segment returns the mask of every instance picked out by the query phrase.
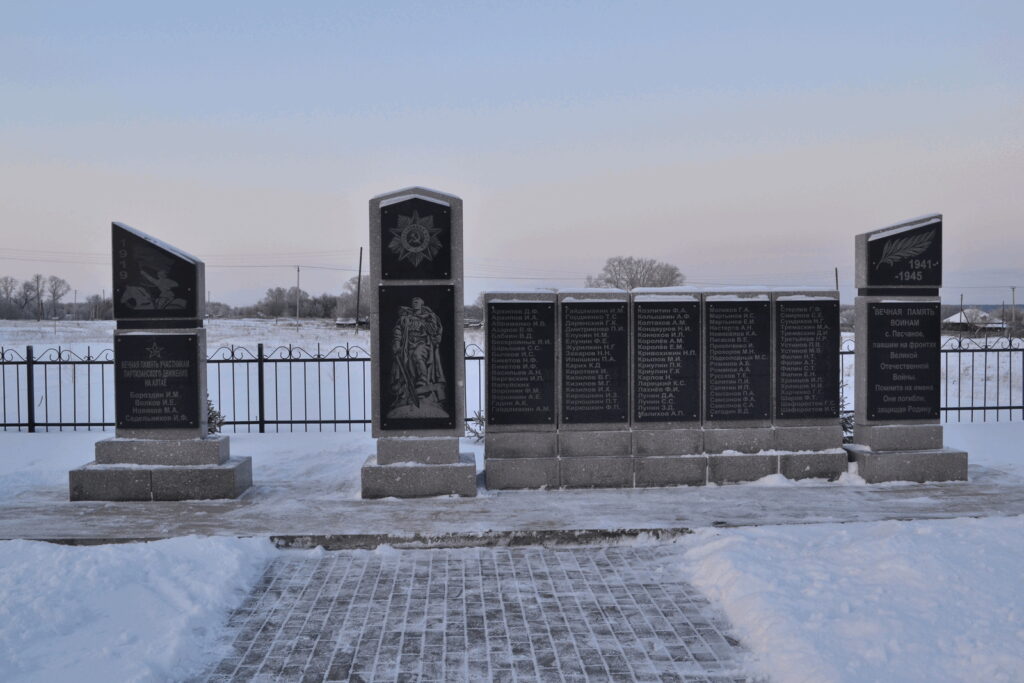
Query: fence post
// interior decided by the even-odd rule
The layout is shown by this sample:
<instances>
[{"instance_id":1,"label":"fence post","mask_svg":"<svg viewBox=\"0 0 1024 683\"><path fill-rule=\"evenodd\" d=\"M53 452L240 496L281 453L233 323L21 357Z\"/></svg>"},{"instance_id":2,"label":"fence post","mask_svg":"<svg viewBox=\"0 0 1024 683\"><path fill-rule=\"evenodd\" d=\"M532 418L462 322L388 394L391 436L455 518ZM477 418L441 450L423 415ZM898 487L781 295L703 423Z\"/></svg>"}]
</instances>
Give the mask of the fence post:
<instances>
[{"instance_id":1,"label":"fence post","mask_svg":"<svg viewBox=\"0 0 1024 683\"><path fill-rule=\"evenodd\" d=\"M29 433L33 433L36 431L34 391L34 359L33 346L29 344L26 348L26 381L27 403L27 428Z\"/></svg>"},{"instance_id":2,"label":"fence post","mask_svg":"<svg viewBox=\"0 0 1024 683\"><path fill-rule=\"evenodd\" d=\"M258 429L259 433L265 433L265 418L264 399L265 395L264 374L264 347L263 343L257 343L257 350L258 386Z\"/></svg>"}]
</instances>

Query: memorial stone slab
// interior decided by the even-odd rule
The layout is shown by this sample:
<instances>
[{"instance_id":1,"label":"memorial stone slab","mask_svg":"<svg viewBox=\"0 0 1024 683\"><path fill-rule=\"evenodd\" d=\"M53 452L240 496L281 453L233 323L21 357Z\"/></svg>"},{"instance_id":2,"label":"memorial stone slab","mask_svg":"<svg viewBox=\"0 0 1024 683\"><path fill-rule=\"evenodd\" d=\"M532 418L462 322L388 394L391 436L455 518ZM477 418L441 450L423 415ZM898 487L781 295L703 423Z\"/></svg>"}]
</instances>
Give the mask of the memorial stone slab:
<instances>
[{"instance_id":1,"label":"memorial stone slab","mask_svg":"<svg viewBox=\"0 0 1024 683\"><path fill-rule=\"evenodd\" d=\"M839 422L840 402L840 364L839 291L824 289L805 289L801 290L777 290L773 292L774 319L774 444L778 451L820 451L841 449L843 433Z\"/></svg>"},{"instance_id":2,"label":"memorial stone slab","mask_svg":"<svg viewBox=\"0 0 1024 683\"><path fill-rule=\"evenodd\" d=\"M941 374L941 303L938 295L942 282L942 214L932 214L859 235L856 239L856 282L859 294L855 301L855 414L854 443L846 449L857 461L861 475L869 482L899 480L917 481L967 478L967 453L944 447L939 409Z\"/></svg>"},{"instance_id":3,"label":"memorial stone slab","mask_svg":"<svg viewBox=\"0 0 1024 683\"><path fill-rule=\"evenodd\" d=\"M726 291L706 291L704 295L704 446L707 453L730 451L754 453L773 447L771 423L771 366L772 346L770 294L762 289L733 289Z\"/></svg>"},{"instance_id":4,"label":"memorial stone slab","mask_svg":"<svg viewBox=\"0 0 1024 683\"><path fill-rule=\"evenodd\" d=\"M421 187L412 187L376 196L369 201L371 370L372 435L377 438L377 452L369 457L362 470L363 497L410 497L445 494L475 495L475 469L467 466L465 454L458 454L458 440L465 432L465 379L463 325L463 201L455 196Z\"/></svg>"},{"instance_id":5,"label":"memorial stone slab","mask_svg":"<svg viewBox=\"0 0 1024 683\"><path fill-rule=\"evenodd\" d=\"M118 329L114 332L115 437L97 442L95 461L68 473L71 500L176 500L238 497L251 486L251 458L230 458L228 436L209 435L206 396L206 335L201 323L205 310L203 261L122 223L112 224L112 246L114 311Z\"/></svg>"},{"instance_id":6,"label":"memorial stone slab","mask_svg":"<svg viewBox=\"0 0 1024 683\"><path fill-rule=\"evenodd\" d=\"M633 339L632 428L633 453L636 459L636 486L687 485L706 483L706 475L697 476L700 467L691 456L703 452L703 432L701 426L702 337L702 309L701 290L693 287L637 288L631 291L631 308ZM667 462L665 456L687 459L678 463ZM706 457L702 463L706 471Z\"/></svg>"},{"instance_id":7,"label":"memorial stone slab","mask_svg":"<svg viewBox=\"0 0 1024 683\"><path fill-rule=\"evenodd\" d=\"M629 430L630 369L629 298L624 290L589 288L558 291L560 348L559 377L560 402L559 409L559 447L561 486L633 486L632 448ZM599 460L586 465L573 461L592 457Z\"/></svg>"},{"instance_id":8,"label":"memorial stone slab","mask_svg":"<svg viewBox=\"0 0 1024 683\"><path fill-rule=\"evenodd\" d=\"M557 398L556 368L557 344L556 294L551 290L488 292L484 293L486 378L485 385L485 474L488 489L554 487L558 485L556 416ZM498 462L510 458L523 461L513 464Z\"/></svg>"}]
</instances>

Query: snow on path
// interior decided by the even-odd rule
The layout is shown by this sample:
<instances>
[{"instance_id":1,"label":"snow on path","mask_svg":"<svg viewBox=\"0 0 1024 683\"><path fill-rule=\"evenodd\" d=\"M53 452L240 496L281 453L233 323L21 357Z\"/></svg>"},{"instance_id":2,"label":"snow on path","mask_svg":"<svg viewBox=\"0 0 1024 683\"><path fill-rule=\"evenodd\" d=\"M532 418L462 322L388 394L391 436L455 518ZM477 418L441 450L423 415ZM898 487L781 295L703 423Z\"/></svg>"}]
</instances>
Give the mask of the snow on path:
<instances>
[{"instance_id":1,"label":"snow on path","mask_svg":"<svg viewBox=\"0 0 1024 683\"><path fill-rule=\"evenodd\" d=\"M834 524L701 531L681 542L686 550L680 559L684 575L726 613L742 643L754 652L761 673L774 681L814 683L880 681L920 682L961 681L1024 681L1024 517L929 521Z\"/></svg>"},{"instance_id":2,"label":"snow on path","mask_svg":"<svg viewBox=\"0 0 1024 683\"><path fill-rule=\"evenodd\" d=\"M259 578L268 559L277 552L268 540L185 537L148 543L86 547L72 547L25 541L0 541L0 679L8 683L36 681L158 681L181 680L200 671L216 653L210 651L227 613L236 606Z\"/></svg>"}]
</instances>

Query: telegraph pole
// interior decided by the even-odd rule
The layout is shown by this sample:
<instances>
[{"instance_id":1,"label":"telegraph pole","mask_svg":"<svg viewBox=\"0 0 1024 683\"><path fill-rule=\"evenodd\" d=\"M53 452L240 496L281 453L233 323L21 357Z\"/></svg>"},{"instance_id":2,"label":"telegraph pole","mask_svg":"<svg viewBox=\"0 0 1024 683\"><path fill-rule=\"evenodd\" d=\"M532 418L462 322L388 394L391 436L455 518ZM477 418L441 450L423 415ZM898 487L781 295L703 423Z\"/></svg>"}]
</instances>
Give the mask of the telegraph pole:
<instances>
[{"instance_id":1,"label":"telegraph pole","mask_svg":"<svg viewBox=\"0 0 1024 683\"><path fill-rule=\"evenodd\" d=\"M359 330L360 312L361 286L361 273L362 263L363 247L360 247L359 256L359 262L357 274L357 295L355 315L355 329Z\"/></svg>"},{"instance_id":2,"label":"telegraph pole","mask_svg":"<svg viewBox=\"0 0 1024 683\"><path fill-rule=\"evenodd\" d=\"M297 264L296 269L297 278L296 291L295 310L296 326L299 327L300 323L299 321L300 317L300 294L301 290L300 279L300 266Z\"/></svg>"}]
</instances>

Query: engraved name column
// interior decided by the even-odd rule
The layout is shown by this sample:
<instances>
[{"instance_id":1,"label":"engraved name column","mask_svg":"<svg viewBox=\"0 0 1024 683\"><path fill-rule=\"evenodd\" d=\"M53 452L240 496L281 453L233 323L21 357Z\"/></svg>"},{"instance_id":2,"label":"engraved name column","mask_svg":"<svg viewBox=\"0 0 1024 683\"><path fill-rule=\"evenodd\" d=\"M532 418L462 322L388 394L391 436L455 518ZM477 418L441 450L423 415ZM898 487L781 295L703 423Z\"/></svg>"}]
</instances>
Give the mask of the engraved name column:
<instances>
[{"instance_id":1,"label":"engraved name column","mask_svg":"<svg viewBox=\"0 0 1024 683\"><path fill-rule=\"evenodd\" d=\"M839 420L840 388L840 364L839 295L837 290L808 288L799 290L773 291L774 365L774 448L780 452L780 472L789 478L837 478L847 470L847 456L842 447L843 432Z\"/></svg>"},{"instance_id":2,"label":"engraved name column","mask_svg":"<svg viewBox=\"0 0 1024 683\"><path fill-rule=\"evenodd\" d=\"M942 215L934 214L856 236L856 284L859 292L855 302L855 413L854 444L848 448L859 464L859 474L869 482L897 480L965 480L967 476L967 453L944 447L940 411L940 328L941 316L939 292L942 280Z\"/></svg>"},{"instance_id":3,"label":"engraved name column","mask_svg":"<svg viewBox=\"0 0 1024 683\"><path fill-rule=\"evenodd\" d=\"M753 455L772 448L771 405L771 312L769 293L762 290L705 291L704 300L705 363L704 368L704 447L709 456L708 480L715 483L752 480L777 472L778 458L772 455Z\"/></svg>"},{"instance_id":4,"label":"engraved name column","mask_svg":"<svg viewBox=\"0 0 1024 683\"><path fill-rule=\"evenodd\" d=\"M703 453L703 433L701 427L701 325L702 311L700 290L692 287L638 288L631 291L631 307L633 338L632 430L636 486L699 485L706 483L707 458Z\"/></svg>"},{"instance_id":5,"label":"engraved name column","mask_svg":"<svg viewBox=\"0 0 1024 683\"><path fill-rule=\"evenodd\" d=\"M96 443L96 462L70 472L71 500L170 500L237 497L251 485L251 458L229 458L229 438L225 435L208 435L206 396L206 337L203 321L205 302L204 264L199 259L119 222L112 225L113 299L117 329L114 334L115 438Z\"/></svg>"},{"instance_id":6,"label":"engraved name column","mask_svg":"<svg viewBox=\"0 0 1024 683\"><path fill-rule=\"evenodd\" d=\"M376 454L369 457L361 471L363 498L428 496L448 494L476 495L475 464L472 454L459 452L459 439L464 433L465 398L464 391L462 201L458 197L416 186L378 196L370 200L371 308L372 435L377 438Z\"/></svg>"},{"instance_id":7,"label":"engraved name column","mask_svg":"<svg viewBox=\"0 0 1024 683\"><path fill-rule=\"evenodd\" d=\"M559 380L560 400L558 441L561 485L566 487L633 486L633 466L631 436L629 429L629 334L628 293L617 289L561 290L558 295L560 328L560 368Z\"/></svg>"},{"instance_id":8,"label":"engraved name column","mask_svg":"<svg viewBox=\"0 0 1024 683\"><path fill-rule=\"evenodd\" d=\"M556 357L556 296L554 291L488 292L484 294L485 320L486 394L485 473L489 489L558 487L558 475L556 417L557 394L555 377Z\"/></svg>"}]
</instances>

